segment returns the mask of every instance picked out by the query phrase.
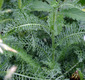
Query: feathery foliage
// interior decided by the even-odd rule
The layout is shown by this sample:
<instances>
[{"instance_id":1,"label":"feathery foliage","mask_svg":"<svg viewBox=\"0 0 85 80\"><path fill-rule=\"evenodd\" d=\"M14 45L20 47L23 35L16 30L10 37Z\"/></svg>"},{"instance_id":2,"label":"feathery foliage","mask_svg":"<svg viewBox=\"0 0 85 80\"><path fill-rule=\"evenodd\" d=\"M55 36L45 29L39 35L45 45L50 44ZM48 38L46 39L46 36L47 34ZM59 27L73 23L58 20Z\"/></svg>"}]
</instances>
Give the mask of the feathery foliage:
<instances>
[{"instance_id":1,"label":"feathery foliage","mask_svg":"<svg viewBox=\"0 0 85 80\"><path fill-rule=\"evenodd\" d=\"M60 0L17 0L8 0L6 1L4 0L3 7L1 3L1 6L2 8L0 12L0 35L4 42L18 51L18 54L15 54L11 52L5 51L4 50L4 54L0 54L0 75L3 79L5 75L8 68L9 69L12 65L16 65L17 67L17 69L15 73L13 74L12 79L13 80L62 80L67 78L69 79L70 78L70 74L75 71L77 67L82 69L81 70L83 73L85 64L84 62L85 58L84 56L85 56L84 52L85 52L85 27L85 22L84 16L85 18L85 12L82 11L82 10L84 6L82 6L79 4L79 0L64 0L66 1ZM3 8L3 12L2 10Z\"/></svg>"}]
</instances>

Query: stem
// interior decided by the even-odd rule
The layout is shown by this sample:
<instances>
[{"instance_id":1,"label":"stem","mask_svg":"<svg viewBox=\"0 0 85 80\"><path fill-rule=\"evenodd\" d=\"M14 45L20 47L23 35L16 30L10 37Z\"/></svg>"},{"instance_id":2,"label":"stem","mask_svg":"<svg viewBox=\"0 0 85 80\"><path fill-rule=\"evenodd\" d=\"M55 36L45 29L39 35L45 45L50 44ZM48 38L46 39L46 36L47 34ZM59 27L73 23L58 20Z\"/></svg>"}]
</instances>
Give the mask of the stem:
<instances>
[{"instance_id":1,"label":"stem","mask_svg":"<svg viewBox=\"0 0 85 80\"><path fill-rule=\"evenodd\" d=\"M0 9L1 11L2 7L4 0L0 0Z\"/></svg>"},{"instance_id":2,"label":"stem","mask_svg":"<svg viewBox=\"0 0 85 80\"><path fill-rule=\"evenodd\" d=\"M56 10L54 8L53 13L53 19L52 32L52 50L53 48L52 55L52 59L54 62L55 58L55 39L54 30L56 19Z\"/></svg>"},{"instance_id":3,"label":"stem","mask_svg":"<svg viewBox=\"0 0 85 80\"><path fill-rule=\"evenodd\" d=\"M22 0L18 0L18 6L20 10L22 6Z\"/></svg>"},{"instance_id":4,"label":"stem","mask_svg":"<svg viewBox=\"0 0 85 80\"><path fill-rule=\"evenodd\" d=\"M52 54L52 58L54 62L55 56L55 42L54 37L55 39L54 32L52 32L52 50L53 48Z\"/></svg>"}]
</instances>

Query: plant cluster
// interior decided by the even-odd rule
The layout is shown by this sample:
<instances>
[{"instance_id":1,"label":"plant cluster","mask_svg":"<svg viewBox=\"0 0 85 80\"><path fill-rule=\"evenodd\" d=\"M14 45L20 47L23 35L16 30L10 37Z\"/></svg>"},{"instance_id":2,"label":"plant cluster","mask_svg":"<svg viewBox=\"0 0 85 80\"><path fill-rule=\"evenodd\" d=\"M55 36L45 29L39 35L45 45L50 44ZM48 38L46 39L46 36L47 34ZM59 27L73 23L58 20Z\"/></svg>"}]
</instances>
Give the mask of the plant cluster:
<instances>
[{"instance_id":1,"label":"plant cluster","mask_svg":"<svg viewBox=\"0 0 85 80\"><path fill-rule=\"evenodd\" d=\"M81 69L81 71L84 75L85 71L85 45L85 12L84 6L80 5L81 1L77 0L1 0L0 5L0 36L6 44L15 49L18 53L17 54L10 52L6 51L5 50L3 54L0 54L0 77L3 80L4 77L6 73L7 69L9 69L12 65L16 65L17 66L17 70L16 71L13 75L11 80L69 80L72 73L76 71L77 68ZM81 80L83 79L80 76Z\"/></svg>"}]
</instances>

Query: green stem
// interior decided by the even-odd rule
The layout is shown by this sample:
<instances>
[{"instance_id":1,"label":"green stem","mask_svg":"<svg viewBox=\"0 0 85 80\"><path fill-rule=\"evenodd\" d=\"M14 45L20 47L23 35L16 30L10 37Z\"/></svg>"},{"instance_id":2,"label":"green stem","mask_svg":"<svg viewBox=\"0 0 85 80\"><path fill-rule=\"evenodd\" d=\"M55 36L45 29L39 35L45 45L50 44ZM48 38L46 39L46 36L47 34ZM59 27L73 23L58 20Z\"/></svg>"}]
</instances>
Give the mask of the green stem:
<instances>
[{"instance_id":1,"label":"green stem","mask_svg":"<svg viewBox=\"0 0 85 80\"><path fill-rule=\"evenodd\" d=\"M52 59L54 62L55 56L55 39L54 30L56 19L56 10L54 8L53 13L53 19L52 32L52 38L51 36L52 40L52 50L53 48L52 55Z\"/></svg>"},{"instance_id":2,"label":"green stem","mask_svg":"<svg viewBox=\"0 0 85 80\"><path fill-rule=\"evenodd\" d=\"M4 0L0 0L0 9L1 11L2 7Z\"/></svg>"},{"instance_id":3,"label":"green stem","mask_svg":"<svg viewBox=\"0 0 85 80\"><path fill-rule=\"evenodd\" d=\"M54 62L55 56L55 43L54 36L55 38L54 33L53 31L52 34L52 50L53 48L52 54L52 58Z\"/></svg>"},{"instance_id":4,"label":"green stem","mask_svg":"<svg viewBox=\"0 0 85 80\"><path fill-rule=\"evenodd\" d=\"M18 6L20 10L22 6L22 0L18 0Z\"/></svg>"}]
</instances>

